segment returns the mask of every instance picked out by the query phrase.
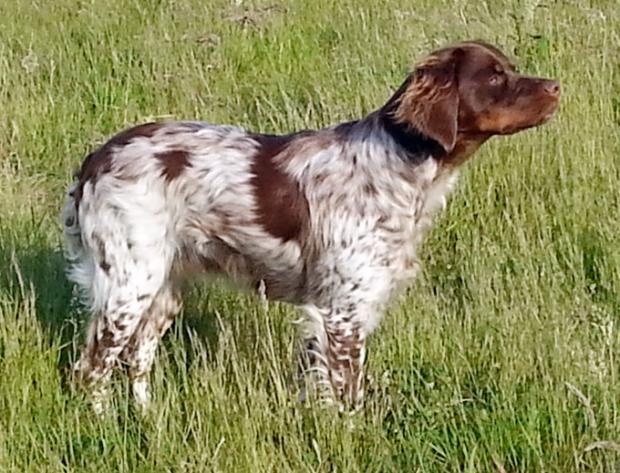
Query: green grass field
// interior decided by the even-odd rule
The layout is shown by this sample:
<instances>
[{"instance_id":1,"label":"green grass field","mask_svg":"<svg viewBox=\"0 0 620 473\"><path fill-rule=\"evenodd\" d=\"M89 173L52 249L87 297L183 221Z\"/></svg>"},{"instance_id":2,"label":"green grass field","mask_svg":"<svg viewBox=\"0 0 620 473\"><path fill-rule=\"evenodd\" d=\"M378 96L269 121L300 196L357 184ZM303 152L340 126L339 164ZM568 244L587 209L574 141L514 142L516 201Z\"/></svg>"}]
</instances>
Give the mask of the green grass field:
<instances>
[{"instance_id":1,"label":"green grass field","mask_svg":"<svg viewBox=\"0 0 620 473\"><path fill-rule=\"evenodd\" d=\"M620 472L620 15L616 1L551 0L547 1L383 0L256 1L144 0L2 0L0 8L0 472L247 472ZM464 169L459 188L432 231L423 249L424 272L402 299L395 302L370 342L368 371L374 378L364 411L352 418L340 418L330 411L301 407L287 393L298 316L289 306L271 305L266 314L257 300L222 286L195 285L187 294L185 311L164 341L154 373L154 413L142 419L133 412L125 379L117 378L114 412L102 420L94 417L86 400L66 383L65 370L77 353L86 316L64 274L58 213L73 171L91 148L124 126L157 118L186 118L241 125L265 133L320 127L361 116L378 107L400 83L413 61L439 45L468 38L486 39L510 53L525 71L560 79L564 96L556 119L545 127L488 143Z\"/></svg>"}]
</instances>

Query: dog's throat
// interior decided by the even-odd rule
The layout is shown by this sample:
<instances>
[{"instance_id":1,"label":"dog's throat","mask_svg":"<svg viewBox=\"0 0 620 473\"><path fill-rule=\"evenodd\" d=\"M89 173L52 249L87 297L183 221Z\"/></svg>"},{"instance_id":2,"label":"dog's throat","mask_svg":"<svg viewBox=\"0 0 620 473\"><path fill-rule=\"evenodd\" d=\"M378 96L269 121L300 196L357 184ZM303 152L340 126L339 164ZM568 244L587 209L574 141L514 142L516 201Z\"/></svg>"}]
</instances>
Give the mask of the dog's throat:
<instances>
[{"instance_id":1,"label":"dog's throat","mask_svg":"<svg viewBox=\"0 0 620 473\"><path fill-rule=\"evenodd\" d=\"M457 138L455 145L452 151L443 156L440 162L443 166L452 167L452 168L460 165L467 161L480 147L490 136L471 136L459 134Z\"/></svg>"}]
</instances>

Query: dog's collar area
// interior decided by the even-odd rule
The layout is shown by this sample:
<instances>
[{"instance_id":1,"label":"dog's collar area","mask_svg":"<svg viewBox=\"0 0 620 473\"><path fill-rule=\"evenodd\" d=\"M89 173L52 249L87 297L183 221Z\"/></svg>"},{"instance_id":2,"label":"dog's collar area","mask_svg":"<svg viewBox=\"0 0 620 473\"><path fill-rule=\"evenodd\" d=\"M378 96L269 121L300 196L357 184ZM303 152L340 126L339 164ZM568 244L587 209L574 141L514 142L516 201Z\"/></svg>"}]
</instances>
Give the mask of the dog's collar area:
<instances>
[{"instance_id":1,"label":"dog's collar area","mask_svg":"<svg viewBox=\"0 0 620 473\"><path fill-rule=\"evenodd\" d=\"M406 152L408 159L414 162L421 162L425 160L429 157L440 157L446 153L443 147L436 141L423 135L406 124L396 122L389 116L381 115L380 120L381 124L386 132L398 146Z\"/></svg>"}]
</instances>

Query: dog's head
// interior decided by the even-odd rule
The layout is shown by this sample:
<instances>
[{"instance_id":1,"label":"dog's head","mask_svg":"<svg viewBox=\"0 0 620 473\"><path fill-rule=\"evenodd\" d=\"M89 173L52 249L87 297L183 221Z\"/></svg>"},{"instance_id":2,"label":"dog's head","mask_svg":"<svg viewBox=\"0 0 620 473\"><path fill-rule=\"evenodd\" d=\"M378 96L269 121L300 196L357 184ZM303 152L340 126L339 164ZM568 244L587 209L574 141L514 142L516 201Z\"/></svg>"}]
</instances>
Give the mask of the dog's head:
<instances>
[{"instance_id":1,"label":"dog's head","mask_svg":"<svg viewBox=\"0 0 620 473\"><path fill-rule=\"evenodd\" d=\"M560 86L557 81L523 75L516 72L514 65L496 47L480 42L464 42L434 52L418 64L407 80L391 101L389 112L395 122L437 142L447 154L453 151L459 136L474 136L485 139L491 136L511 134L543 123L551 117L558 106L560 95Z\"/></svg>"}]
</instances>

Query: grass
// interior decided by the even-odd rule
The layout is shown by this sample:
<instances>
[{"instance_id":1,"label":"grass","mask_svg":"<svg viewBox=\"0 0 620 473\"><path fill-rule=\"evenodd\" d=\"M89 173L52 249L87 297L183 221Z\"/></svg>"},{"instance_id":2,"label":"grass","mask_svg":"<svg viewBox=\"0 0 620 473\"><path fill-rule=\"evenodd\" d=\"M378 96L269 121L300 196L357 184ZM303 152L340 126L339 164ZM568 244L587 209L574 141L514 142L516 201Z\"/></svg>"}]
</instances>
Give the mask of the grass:
<instances>
[{"instance_id":1,"label":"grass","mask_svg":"<svg viewBox=\"0 0 620 473\"><path fill-rule=\"evenodd\" d=\"M620 194L620 18L615 1L428 1L302 1L96 0L4 1L0 4L0 472L292 471L297 472L620 472ZM423 247L424 272L402 300L396 301L371 341L368 371L375 378L364 411L350 420L294 404L286 393L297 316L289 306L271 305L267 314L254 299L219 286L196 285L188 294L186 310L164 341L154 374L154 415L141 419L134 414L123 378L117 381L114 414L101 420L94 417L84 399L65 384L63 372L76 355L85 317L64 277L58 212L71 174L89 149L126 125L158 118L186 118L237 124L268 133L320 127L362 115L379 106L402 79L414 59L437 46L465 38L483 38L510 52L525 71L561 79L564 95L558 117L546 127L489 143L464 170L461 185Z\"/></svg>"}]
</instances>

